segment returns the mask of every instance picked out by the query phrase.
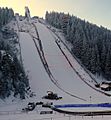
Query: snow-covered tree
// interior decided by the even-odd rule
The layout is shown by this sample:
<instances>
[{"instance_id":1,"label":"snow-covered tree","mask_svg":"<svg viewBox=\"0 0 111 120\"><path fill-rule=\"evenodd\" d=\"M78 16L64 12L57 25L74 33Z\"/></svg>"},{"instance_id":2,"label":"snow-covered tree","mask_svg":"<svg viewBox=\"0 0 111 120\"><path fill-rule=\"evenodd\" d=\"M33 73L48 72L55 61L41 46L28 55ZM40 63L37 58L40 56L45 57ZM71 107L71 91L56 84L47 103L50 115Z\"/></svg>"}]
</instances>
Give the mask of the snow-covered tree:
<instances>
[{"instance_id":1,"label":"snow-covered tree","mask_svg":"<svg viewBox=\"0 0 111 120\"><path fill-rule=\"evenodd\" d=\"M0 8L0 25L1 27L11 21L14 17L14 11L10 8L9 10L6 6L6 8Z\"/></svg>"}]
</instances>

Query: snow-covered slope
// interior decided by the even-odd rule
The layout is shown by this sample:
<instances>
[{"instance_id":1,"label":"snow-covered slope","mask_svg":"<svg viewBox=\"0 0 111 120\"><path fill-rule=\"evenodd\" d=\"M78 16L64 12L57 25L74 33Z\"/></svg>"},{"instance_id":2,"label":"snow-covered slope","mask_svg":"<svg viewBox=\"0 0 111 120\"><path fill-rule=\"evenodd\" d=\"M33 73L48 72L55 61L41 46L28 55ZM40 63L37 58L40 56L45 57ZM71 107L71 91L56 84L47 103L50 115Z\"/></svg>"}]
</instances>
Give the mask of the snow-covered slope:
<instances>
[{"instance_id":1,"label":"snow-covered slope","mask_svg":"<svg viewBox=\"0 0 111 120\"><path fill-rule=\"evenodd\" d=\"M46 27L46 26L38 22L36 25L36 26L38 30L39 35L43 45L43 48L45 55L47 61L51 71L55 78L64 90L69 91L69 92L85 99L86 99L88 103L90 100L90 95L92 99L92 102L103 102L107 100L105 99L109 100L106 102L110 101L110 98L106 96L105 96L89 87L87 84L85 84L77 74L71 67L67 60L64 56L59 48L56 43L54 37ZM61 45L63 44L61 42L60 44L63 50L67 56L71 63L80 75L84 77L84 79L91 82L91 80L90 75L89 77L81 67L80 69L76 61L66 49L65 46ZM68 102L72 102L73 103L82 102L84 101L78 100L76 102L76 98L73 98L69 96L68 98ZM65 102L65 98L63 96L62 104L64 100Z\"/></svg>"},{"instance_id":2,"label":"snow-covered slope","mask_svg":"<svg viewBox=\"0 0 111 120\"><path fill-rule=\"evenodd\" d=\"M52 91L62 97L62 99L60 100L54 100L52 101L54 105L61 104L75 104L82 103L80 104L91 103L105 103L105 102L109 103L111 100L111 98L100 91L94 89L94 82L90 77L72 56L70 53L58 38L51 30L47 28L47 25L43 24L37 20L30 20L30 23L25 20L24 20L22 21L18 21L18 26L16 25L15 24L14 28L17 32L19 35L22 56L25 69L28 73L30 81L29 80L30 84L31 90L37 95L31 98L28 97L26 100L17 102L12 102L11 104L5 106L7 107L1 106L0 109L1 113L0 120L27 120L50 119L54 119L67 120L71 118L72 119L78 119L80 120L84 118L82 117L70 116L64 116L60 114L48 115L40 115L39 116L38 111L43 110L43 108L36 108L36 110L29 113L30 114L23 113L22 115L21 110L28 102L36 102L40 101L47 102L51 100L47 100L41 98L48 93L46 92L48 91ZM52 80L48 74L46 68L45 68L38 52L37 47L38 47L41 51L39 42L38 37L40 38L42 45L42 49L50 71L53 76L53 78L56 82L56 84L55 84L50 80ZM110 119L110 116L105 116L101 117L94 117L95 120L98 119ZM84 117L87 120L92 119L92 117ZM110 108L104 108L104 110L110 110ZM35 33L38 32L38 35ZM98 109L102 109L100 108L95 108ZM77 109L72 109L75 110ZM15 111L15 116L14 114ZM4 114L7 113L6 115Z\"/></svg>"}]
</instances>

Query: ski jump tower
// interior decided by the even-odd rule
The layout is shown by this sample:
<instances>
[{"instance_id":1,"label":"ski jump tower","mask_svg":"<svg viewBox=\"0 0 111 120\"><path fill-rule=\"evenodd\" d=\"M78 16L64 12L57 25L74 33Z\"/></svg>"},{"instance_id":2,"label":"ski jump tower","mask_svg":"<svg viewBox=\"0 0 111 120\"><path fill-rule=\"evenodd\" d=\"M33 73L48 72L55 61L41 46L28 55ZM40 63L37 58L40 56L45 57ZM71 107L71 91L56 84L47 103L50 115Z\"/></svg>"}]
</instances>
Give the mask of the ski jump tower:
<instances>
[{"instance_id":1,"label":"ski jump tower","mask_svg":"<svg viewBox=\"0 0 111 120\"><path fill-rule=\"evenodd\" d=\"M28 7L26 5L25 10L25 16L28 21L30 21L30 17L31 19L30 15L30 11Z\"/></svg>"}]
</instances>

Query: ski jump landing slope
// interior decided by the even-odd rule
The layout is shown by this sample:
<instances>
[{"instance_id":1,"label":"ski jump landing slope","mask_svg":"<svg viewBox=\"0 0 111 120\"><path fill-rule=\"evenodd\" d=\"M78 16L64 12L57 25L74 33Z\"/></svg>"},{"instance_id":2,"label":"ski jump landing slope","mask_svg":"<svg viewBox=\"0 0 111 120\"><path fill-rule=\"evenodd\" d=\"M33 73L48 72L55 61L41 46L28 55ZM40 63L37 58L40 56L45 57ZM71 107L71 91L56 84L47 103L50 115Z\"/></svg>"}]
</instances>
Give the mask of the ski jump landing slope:
<instances>
[{"instance_id":1,"label":"ski jump landing slope","mask_svg":"<svg viewBox=\"0 0 111 120\"><path fill-rule=\"evenodd\" d=\"M30 21L33 23L34 23L38 31L39 37L41 41L45 57L49 68L55 79L59 85L63 90L62 90L57 87L50 79L41 61L40 57L36 48L33 40L31 36L32 34L36 39L37 37L36 32L34 27L30 24L26 24L25 21L21 21L23 22L19 22L19 26L23 28L27 31L29 31L29 33L27 32L19 32L20 34L20 42L22 50L22 54L24 61L24 65L27 71L28 70L29 71L29 75L31 88L36 94L35 100L41 100L41 98L45 95L47 91L52 91L63 97L63 99L62 100L54 101L54 104L59 104L78 103L99 103L110 102L111 100L111 98L101 93L96 91L90 87L83 81L81 79L79 75L73 70L61 51L55 42L57 37L46 27L46 25L40 23L37 20L35 24L34 21ZM70 54L62 43L59 43L66 54L71 63L74 67L75 69L79 69L74 66L75 62L75 60L73 60L71 54ZM64 90L67 92L80 98L83 98L84 100L74 97L64 92L63 89ZM88 80L88 76L86 73L85 76ZM85 73L85 71L82 70L80 71ZM38 45L38 41L36 40L37 45Z\"/></svg>"}]
</instances>

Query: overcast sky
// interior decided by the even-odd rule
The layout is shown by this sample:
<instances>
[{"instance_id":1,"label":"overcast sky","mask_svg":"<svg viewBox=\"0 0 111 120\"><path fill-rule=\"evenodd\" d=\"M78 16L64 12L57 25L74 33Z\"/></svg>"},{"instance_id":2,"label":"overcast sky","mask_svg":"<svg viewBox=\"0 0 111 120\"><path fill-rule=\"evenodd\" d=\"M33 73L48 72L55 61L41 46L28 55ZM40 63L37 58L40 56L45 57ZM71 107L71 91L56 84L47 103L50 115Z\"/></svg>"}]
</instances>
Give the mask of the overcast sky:
<instances>
[{"instance_id":1,"label":"overcast sky","mask_svg":"<svg viewBox=\"0 0 111 120\"><path fill-rule=\"evenodd\" d=\"M14 9L14 11L19 13L23 15L24 15L24 6L29 6L30 11L32 16L36 15L44 18L46 10L47 11L55 11L69 13L79 17L83 19L85 19L91 22L96 24L101 25L110 29L111 29L111 0L0 0L0 6L3 7L10 7Z\"/></svg>"}]
</instances>

